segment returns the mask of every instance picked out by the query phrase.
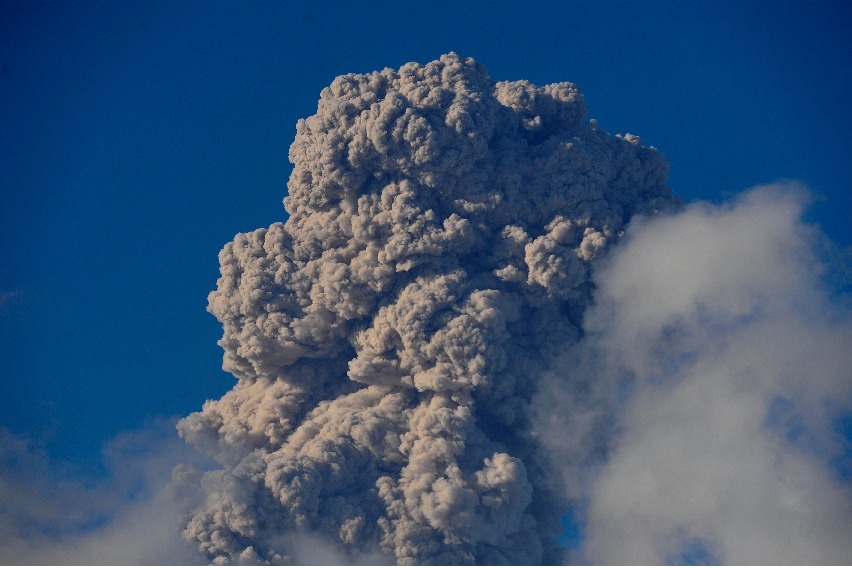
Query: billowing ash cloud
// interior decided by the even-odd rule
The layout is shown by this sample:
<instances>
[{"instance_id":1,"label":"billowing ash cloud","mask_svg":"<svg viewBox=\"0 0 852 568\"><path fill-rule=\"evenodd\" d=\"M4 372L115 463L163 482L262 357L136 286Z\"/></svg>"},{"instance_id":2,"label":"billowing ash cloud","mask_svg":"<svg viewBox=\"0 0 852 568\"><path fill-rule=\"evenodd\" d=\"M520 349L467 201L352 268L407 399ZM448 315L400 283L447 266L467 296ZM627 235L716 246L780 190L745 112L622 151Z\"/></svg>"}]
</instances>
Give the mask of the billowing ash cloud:
<instances>
[{"instance_id":1,"label":"billowing ash cloud","mask_svg":"<svg viewBox=\"0 0 852 568\"><path fill-rule=\"evenodd\" d=\"M336 544L351 562L383 556L398 563L536 563L558 559L554 540L569 494L531 423L530 403L539 377L581 335L580 322L591 295L590 266L610 247L632 216L672 207L664 158L632 135L613 136L584 120L583 95L569 82L538 87L526 81L494 82L477 62L450 54L426 65L410 63L397 70L339 77L321 93L317 114L299 122L289 157L295 166L284 203L290 219L237 237L220 252L221 276L208 308L223 324L224 367L239 379L233 390L180 423L184 439L215 458L223 468L204 474L205 503L193 515L184 532L214 563L298 561L293 541L300 534ZM579 464L590 451L581 448L573 458Z\"/></svg>"}]
</instances>

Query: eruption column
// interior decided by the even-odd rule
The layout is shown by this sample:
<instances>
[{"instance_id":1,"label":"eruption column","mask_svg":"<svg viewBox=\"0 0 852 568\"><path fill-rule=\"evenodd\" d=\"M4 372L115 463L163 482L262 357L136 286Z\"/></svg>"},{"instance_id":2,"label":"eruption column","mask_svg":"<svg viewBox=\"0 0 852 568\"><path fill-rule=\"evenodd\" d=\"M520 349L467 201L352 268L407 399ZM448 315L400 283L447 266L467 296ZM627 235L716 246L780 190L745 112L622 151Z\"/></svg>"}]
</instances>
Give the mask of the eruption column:
<instances>
[{"instance_id":1,"label":"eruption column","mask_svg":"<svg viewBox=\"0 0 852 568\"><path fill-rule=\"evenodd\" d=\"M556 560L555 535L568 502L558 473L554 472L531 424L530 404L538 377L581 335L580 320L590 300L589 266L606 251L632 216L672 206L663 156L632 135L614 136L583 120L586 112L581 92L569 82L538 87L526 81L493 82L480 64L452 53L425 65L409 63L397 70L340 76L321 93L317 114L299 122L289 157L295 166L284 202L288 221L238 236L220 252L221 276L208 308L223 323L224 368L239 379L233 389L179 423L181 436L223 466L203 476L206 499L184 531L213 562L295 562L291 544L300 534L334 542L351 560L375 550L402 564L538 563Z\"/></svg>"}]
</instances>

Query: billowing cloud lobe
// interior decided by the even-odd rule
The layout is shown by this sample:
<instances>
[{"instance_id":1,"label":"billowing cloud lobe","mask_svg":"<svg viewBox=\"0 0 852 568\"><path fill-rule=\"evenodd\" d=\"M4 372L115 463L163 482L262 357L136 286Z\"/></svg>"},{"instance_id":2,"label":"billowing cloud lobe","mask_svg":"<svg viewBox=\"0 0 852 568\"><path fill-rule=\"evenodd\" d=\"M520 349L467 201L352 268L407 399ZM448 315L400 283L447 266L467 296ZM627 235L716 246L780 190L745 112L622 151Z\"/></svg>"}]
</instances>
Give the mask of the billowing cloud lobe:
<instances>
[{"instance_id":1,"label":"billowing cloud lobe","mask_svg":"<svg viewBox=\"0 0 852 568\"><path fill-rule=\"evenodd\" d=\"M590 479L586 494L585 551L589 561L605 564L719 563L734 564L848 564L852 559L852 485L847 471L852 445L838 426L852 409L852 312L842 298L833 298L821 275L827 272L816 246L821 238L816 228L801 221L809 193L797 184L783 183L751 189L725 205L692 204L676 214L633 222L620 246L597 267L595 301L584 319L585 336L543 384L538 396L557 403L562 413L547 413L549 430L545 441L555 455L571 438L564 415L576 402L576 377L593 376L595 403L584 408L617 410L617 427L607 443L608 459L584 475ZM576 474L563 466L566 484L576 484Z\"/></svg>"}]
</instances>

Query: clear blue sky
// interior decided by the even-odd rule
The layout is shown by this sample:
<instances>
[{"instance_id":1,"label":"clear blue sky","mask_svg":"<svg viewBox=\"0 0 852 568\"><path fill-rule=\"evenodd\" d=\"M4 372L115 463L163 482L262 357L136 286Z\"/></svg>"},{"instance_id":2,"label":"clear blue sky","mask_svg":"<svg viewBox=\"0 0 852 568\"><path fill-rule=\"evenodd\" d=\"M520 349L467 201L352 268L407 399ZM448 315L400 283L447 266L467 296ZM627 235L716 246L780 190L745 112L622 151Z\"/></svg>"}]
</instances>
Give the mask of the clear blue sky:
<instances>
[{"instance_id":1,"label":"clear blue sky","mask_svg":"<svg viewBox=\"0 0 852 568\"><path fill-rule=\"evenodd\" d=\"M537 84L570 80L584 91L591 116L610 132L633 132L670 160L670 185L684 198L717 200L752 185L787 178L802 180L822 197L810 214L840 246L852 245L850 174L852 118L852 4L845 2L409 2L239 2L2 2L0 8L0 375L4 396L0 426L44 444L53 456L96 470L103 441L159 416L185 415L226 391L235 380L220 370L219 325L205 310L207 293L216 286L218 250L237 233L285 219L282 200L290 167L286 154L298 119L314 113L320 90L338 75L430 61L451 50L480 60L495 79L527 79Z\"/></svg>"}]
</instances>

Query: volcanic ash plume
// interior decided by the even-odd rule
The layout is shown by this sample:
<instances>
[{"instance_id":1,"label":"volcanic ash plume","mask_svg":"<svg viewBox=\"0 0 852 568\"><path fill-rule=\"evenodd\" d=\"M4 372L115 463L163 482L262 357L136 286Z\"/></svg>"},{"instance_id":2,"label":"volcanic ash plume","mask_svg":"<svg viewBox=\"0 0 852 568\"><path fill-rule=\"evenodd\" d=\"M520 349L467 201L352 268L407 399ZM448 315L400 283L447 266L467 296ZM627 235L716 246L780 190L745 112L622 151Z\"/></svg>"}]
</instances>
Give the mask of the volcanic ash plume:
<instances>
[{"instance_id":1,"label":"volcanic ash plume","mask_svg":"<svg viewBox=\"0 0 852 568\"><path fill-rule=\"evenodd\" d=\"M672 206L664 158L633 135L613 136L584 120L583 95L569 82L538 87L526 81L494 82L477 62L450 54L426 65L410 63L397 70L340 76L321 93L317 114L299 122L289 157L295 166L285 201L288 221L238 236L220 252L221 276L208 308L223 323L224 368L239 379L233 390L182 421L178 429L188 442L215 458L223 468L204 475L205 504L193 514L184 532L213 562L303 562L292 547L299 536L334 543L352 562L377 553L399 563L538 563L556 559L555 537L568 500L561 477L550 464L531 423L530 404L539 376L583 334L579 323L591 296L590 265L609 248L631 216Z\"/></svg>"}]
</instances>

